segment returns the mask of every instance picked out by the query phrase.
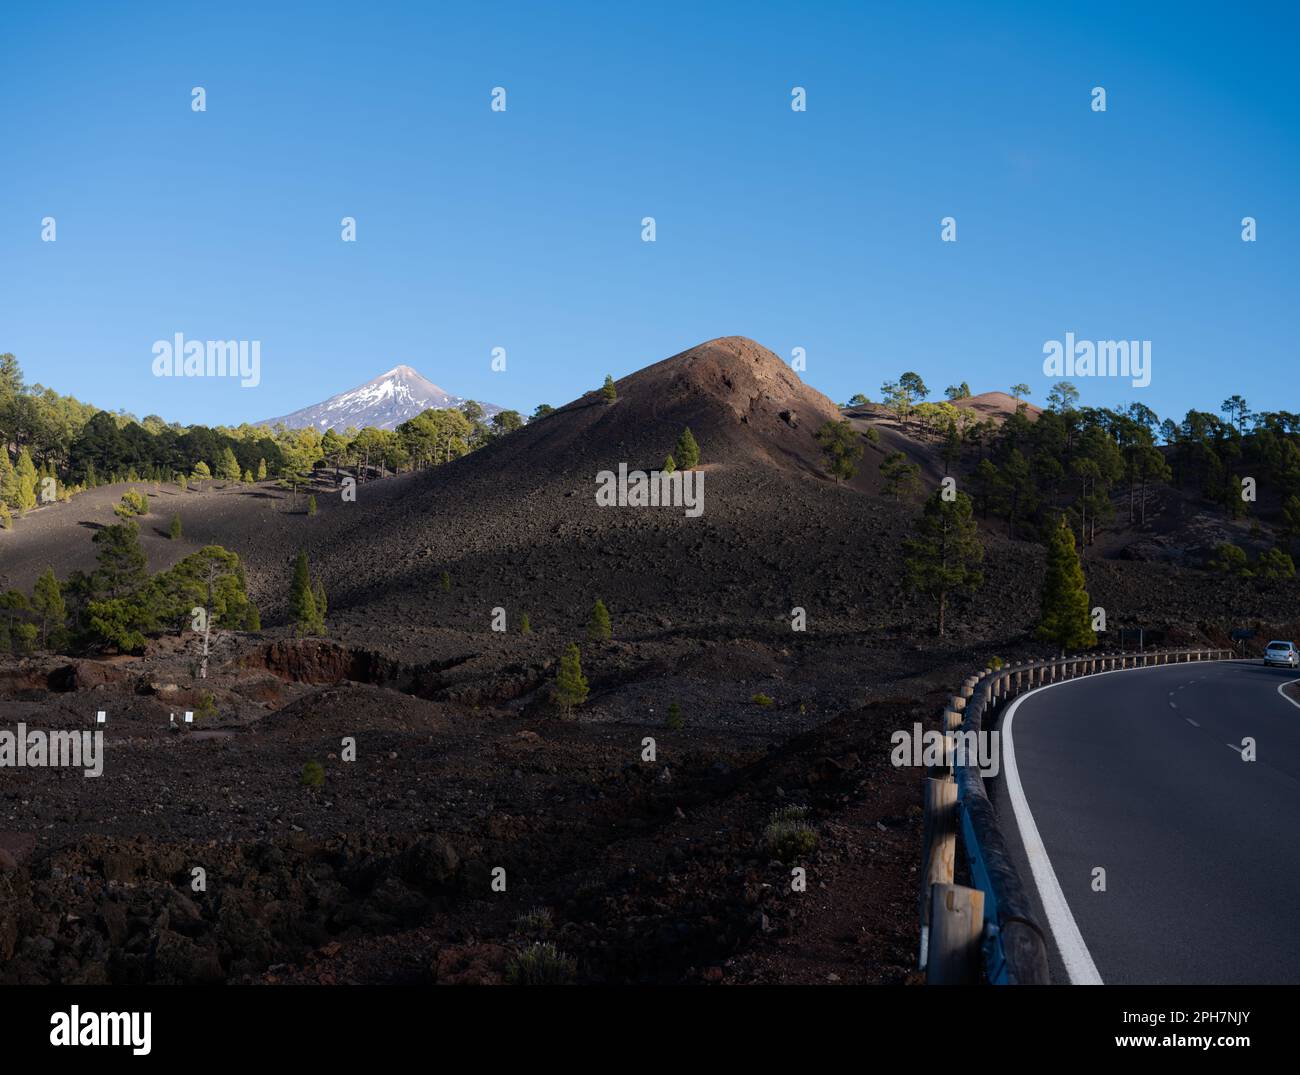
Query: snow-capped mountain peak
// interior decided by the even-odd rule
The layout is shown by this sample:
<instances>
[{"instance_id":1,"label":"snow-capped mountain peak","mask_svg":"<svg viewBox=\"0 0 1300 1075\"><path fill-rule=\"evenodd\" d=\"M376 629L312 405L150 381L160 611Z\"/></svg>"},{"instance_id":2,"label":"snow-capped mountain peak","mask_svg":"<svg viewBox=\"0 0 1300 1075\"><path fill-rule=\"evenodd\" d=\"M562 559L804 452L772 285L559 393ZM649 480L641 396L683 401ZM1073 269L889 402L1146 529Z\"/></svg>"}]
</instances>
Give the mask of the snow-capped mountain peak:
<instances>
[{"instance_id":1,"label":"snow-capped mountain peak","mask_svg":"<svg viewBox=\"0 0 1300 1075\"><path fill-rule=\"evenodd\" d=\"M426 410L458 407L467 402L466 398L450 394L407 365L400 364L358 387L335 395L319 403L262 423L268 425L282 424L289 428L314 427L323 432L329 428L341 432L350 427L360 429L369 426L384 429L392 429ZM485 413L490 415L501 409L491 404L480 403Z\"/></svg>"}]
</instances>

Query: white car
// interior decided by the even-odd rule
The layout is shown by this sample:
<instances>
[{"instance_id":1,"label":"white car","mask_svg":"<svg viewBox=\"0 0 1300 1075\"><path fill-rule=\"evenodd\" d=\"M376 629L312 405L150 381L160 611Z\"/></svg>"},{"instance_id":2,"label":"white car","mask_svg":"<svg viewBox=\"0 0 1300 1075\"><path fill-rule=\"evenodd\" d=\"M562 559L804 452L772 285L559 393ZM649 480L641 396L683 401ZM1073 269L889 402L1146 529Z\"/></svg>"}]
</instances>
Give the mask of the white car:
<instances>
[{"instance_id":1,"label":"white car","mask_svg":"<svg viewBox=\"0 0 1300 1075\"><path fill-rule=\"evenodd\" d=\"M1279 665L1294 668L1300 667L1300 651L1292 641L1270 641L1264 652L1263 662L1266 666Z\"/></svg>"}]
</instances>

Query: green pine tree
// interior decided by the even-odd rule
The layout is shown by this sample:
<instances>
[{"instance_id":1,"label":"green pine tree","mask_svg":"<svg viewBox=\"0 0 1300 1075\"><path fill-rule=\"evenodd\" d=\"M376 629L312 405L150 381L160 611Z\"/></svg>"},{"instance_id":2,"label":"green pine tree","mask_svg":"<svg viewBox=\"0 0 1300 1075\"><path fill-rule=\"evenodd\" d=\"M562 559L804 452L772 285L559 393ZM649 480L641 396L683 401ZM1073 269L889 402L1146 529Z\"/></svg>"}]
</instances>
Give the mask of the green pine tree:
<instances>
[{"instance_id":1,"label":"green pine tree","mask_svg":"<svg viewBox=\"0 0 1300 1075\"><path fill-rule=\"evenodd\" d=\"M983 578L977 567L982 561L984 552L974 520L971 499L959 491L953 500L944 500L941 489L928 499L916 524L916 536L904 542L906 580L910 588L925 595L935 602L937 613L937 634L944 636L946 608L949 596L954 593L971 592L982 585Z\"/></svg>"},{"instance_id":2,"label":"green pine tree","mask_svg":"<svg viewBox=\"0 0 1300 1075\"><path fill-rule=\"evenodd\" d=\"M862 456L864 451L860 438L848 420L836 421L829 420L817 431L816 438L826 459L827 469L838 485L841 480L850 480L857 472L857 462Z\"/></svg>"},{"instance_id":3,"label":"green pine tree","mask_svg":"<svg viewBox=\"0 0 1300 1075\"><path fill-rule=\"evenodd\" d=\"M560 665L552 695L554 701L566 716L571 713L574 707L583 703L587 698L589 691L588 684L581 668L580 653L576 644L570 643L560 660Z\"/></svg>"},{"instance_id":4,"label":"green pine tree","mask_svg":"<svg viewBox=\"0 0 1300 1075\"><path fill-rule=\"evenodd\" d=\"M256 474L256 481L262 481L266 480L268 471L266 460L263 458L259 458Z\"/></svg>"},{"instance_id":5,"label":"green pine tree","mask_svg":"<svg viewBox=\"0 0 1300 1075\"><path fill-rule=\"evenodd\" d=\"M1037 630L1038 637L1058 645L1063 653L1068 650L1090 648L1096 644L1095 635L1091 628L1089 599L1073 533L1062 516L1049 536L1046 573L1042 593L1041 620Z\"/></svg>"},{"instance_id":6,"label":"green pine tree","mask_svg":"<svg viewBox=\"0 0 1300 1075\"><path fill-rule=\"evenodd\" d=\"M67 618L67 609L63 597L62 590L51 565L38 578L33 589L32 608L39 618L41 647L46 648L52 636L56 637L61 634Z\"/></svg>"},{"instance_id":7,"label":"green pine tree","mask_svg":"<svg viewBox=\"0 0 1300 1075\"><path fill-rule=\"evenodd\" d=\"M14 506L23 513L35 507L37 502L36 491L38 476L30 455L27 449L23 448L19 455L16 468L17 482L17 502Z\"/></svg>"},{"instance_id":8,"label":"green pine tree","mask_svg":"<svg viewBox=\"0 0 1300 1075\"><path fill-rule=\"evenodd\" d=\"M520 622L520 630L521 634L527 634L531 633L531 623L529 615L526 612L522 614Z\"/></svg>"},{"instance_id":9,"label":"green pine tree","mask_svg":"<svg viewBox=\"0 0 1300 1075\"><path fill-rule=\"evenodd\" d=\"M8 452L4 445L0 445L0 504L5 504L12 508L18 508L18 480L17 473L9 459Z\"/></svg>"},{"instance_id":10,"label":"green pine tree","mask_svg":"<svg viewBox=\"0 0 1300 1075\"><path fill-rule=\"evenodd\" d=\"M241 469L232 449L228 445L222 450L218 464L218 476L223 480L229 482L238 482L241 478Z\"/></svg>"},{"instance_id":11,"label":"green pine tree","mask_svg":"<svg viewBox=\"0 0 1300 1075\"><path fill-rule=\"evenodd\" d=\"M885 483L883 493L895 499L902 499L916 491L919 484L920 467L916 464L909 463L904 453L900 451L895 451L888 454L882 461L879 468Z\"/></svg>"},{"instance_id":12,"label":"green pine tree","mask_svg":"<svg viewBox=\"0 0 1300 1075\"><path fill-rule=\"evenodd\" d=\"M170 521L168 535L171 540L177 540L181 538L182 534L182 525L179 513L174 513Z\"/></svg>"},{"instance_id":13,"label":"green pine tree","mask_svg":"<svg viewBox=\"0 0 1300 1075\"><path fill-rule=\"evenodd\" d=\"M316 516L318 509L317 502L314 494L309 497L307 507L307 514L310 516Z\"/></svg>"},{"instance_id":14,"label":"green pine tree","mask_svg":"<svg viewBox=\"0 0 1300 1075\"><path fill-rule=\"evenodd\" d=\"M670 452L666 457L662 468L662 472L671 475L677 469L677 465L673 456Z\"/></svg>"},{"instance_id":15,"label":"green pine tree","mask_svg":"<svg viewBox=\"0 0 1300 1075\"><path fill-rule=\"evenodd\" d=\"M616 387L612 376L607 374L601 390L602 397L607 404L612 404L617 401L618 396Z\"/></svg>"},{"instance_id":16,"label":"green pine tree","mask_svg":"<svg viewBox=\"0 0 1300 1075\"><path fill-rule=\"evenodd\" d=\"M129 521L104 527L93 535L92 542L100 547L97 556L98 566L93 575L95 591L114 599L131 596L141 589L148 581L146 556L140 544L138 525Z\"/></svg>"},{"instance_id":17,"label":"green pine tree","mask_svg":"<svg viewBox=\"0 0 1300 1075\"><path fill-rule=\"evenodd\" d=\"M598 598L595 602L587 629L587 638L592 641L605 641L610 639L612 634L610 615L602 600Z\"/></svg>"},{"instance_id":18,"label":"green pine tree","mask_svg":"<svg viewBox=\"0 0 1300 1075\"><path fill-rule=\"evenodd\" d=\"M294 624L295 632L299 635L315 635L323 632L323 619L317 607L312 585L307 554L301 550L296 558L290 594L290 613Z\"/></svg>"},{"instance_id":19,"label":"green pine tree","mask_svg":"<svg viewBox=\"0 0 1300 1075\"><path fill-rule=\"evenodd\" d=\"M444 592L450 592L451 588L451 579L449 573L446 571L442 571L440 578L440 583L441 587Z\"/></svg>"},{"instance_id":20,"label":"green pine tree","mask_svg":"<svg viewBox=\"0 0 1300 1075\"><path fill-rule=\"evenodd\" d=\"M700 449L689 428L685 427L679 438L673 454L677 467L690 471L700 463Z\"/></svg>"}]
</instances>

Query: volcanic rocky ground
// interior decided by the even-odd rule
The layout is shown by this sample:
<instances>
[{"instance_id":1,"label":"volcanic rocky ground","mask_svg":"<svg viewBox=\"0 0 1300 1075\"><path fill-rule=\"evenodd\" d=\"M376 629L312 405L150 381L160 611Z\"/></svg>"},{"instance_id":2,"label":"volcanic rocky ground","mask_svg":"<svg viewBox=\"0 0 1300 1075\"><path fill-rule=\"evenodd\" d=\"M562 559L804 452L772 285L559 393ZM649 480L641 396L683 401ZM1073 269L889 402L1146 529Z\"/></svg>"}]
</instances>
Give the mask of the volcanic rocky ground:
<instances>
[{"instance_id":1,"label":"volcanic rocky ground","mask_svg":"<svg viewBox=\"0 0 1300 1075\"><path fill-rule=\"evenodd\" d=\"M517 951L546 939L573 958L577 982L909 982L915 953L921 773L888 764L890 733L933 718L953 684L992 655L1030 655L1043 552L986 528L986 585L974 599L955 604L946 640L932 638L931 611L903 590L900 546L918 506L880 496L877 465L884 451L900 446L935 480L935 453L876 412L852 418L882 432L854 481L838 486L824 476L813 433L839 410L753 341L725 337L623 378L612 406L593 393L447 467L360 484L355 504L340 499L329 471L318 474L316 516L274 485L152 488L141 536L155 571L212 542L239 552L266 631L220 637L210 679L196 681L193 638L158 638L144 657L46 655L0 661L0 727L90 728L107 713L104 776L54 769L0 770L0 982L501 982ZM1118 621L1138 617L1170 641L1223 640L1226 624L1249 621L1295 636L1294 585L1231 582L1173 564L1121 558L1089 561L1090 596ZM61 575L94 566L92 530L112 522L120 486L35 511L0 536L0 587L28 588L48 563ZM686 424L702 446L706 509L698 519L671 508L599 508L593 495L598 470L658 467ZM329 593L328 639L294 639L285 624L292 559L304 547ZM819 848L791 863L776 860L762 838L773 810L807 806ZM592 697L568 720L548 702L559 653L577 640ZM586 642L583 628L597 596L611 609L613 641ZM303 787L299 773L313 759L325 767L322 787ZM182 515L184 540L165 539L171 513ZM807 892L791 892L791 867L807 869ZM489 629L496 607L506 610L508 634ZM343 737L356 738L356 761L341 760ZM807 631L791 630L793 608L806 610ZM194 868L206 870L206 892L191 889ZM641 760L645 738L655 739L656 760ZM495 868L505 869L505 892L492 889Z\"/></svg>"}]
</instances>

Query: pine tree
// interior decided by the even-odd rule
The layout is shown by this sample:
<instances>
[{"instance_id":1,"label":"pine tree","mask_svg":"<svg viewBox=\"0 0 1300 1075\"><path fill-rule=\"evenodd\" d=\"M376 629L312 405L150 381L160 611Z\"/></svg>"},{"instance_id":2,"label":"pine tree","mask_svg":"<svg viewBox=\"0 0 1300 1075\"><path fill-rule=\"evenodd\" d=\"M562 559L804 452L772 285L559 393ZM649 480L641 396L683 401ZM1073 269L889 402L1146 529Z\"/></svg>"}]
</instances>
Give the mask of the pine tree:
<instances>
[{"instance_id":1,"label":"pine tree","mask_svg":"<svg viewBox=\"0 0 1300 1075\"><path fill-rule=\"evenodd\" d=\"M521 634L527 634L531 633L531 624L529 615L526 612L522 614L520 622L520 630Z\"/></svg>"},{"instance_id":2,"label":"pine tree","mask_svg":"<svg viewBox=\"0 0 1300 1075\"><path fill-rule=\"evenodd\" d=\"M1073 532L1062 516L1049 537L1046 574L1042 592L1041 621L1037 630L1038 638L1058 644L1063 654L1067 649L1086 649L1096 645L1095 633L1091 630L1089 602L1082 568L1077 552Z\"/></svg>"},{"instance_id":3,"label":"pine tree","mask_svg":"<svg viewBox=\"0 0 1300 1075\"><path fill-rule=\"evenodd\" d=\"M673 454L669 453L666 457L662 468L662 472L670 475L676 471L677 467Z\"/></svg>"},{"instance_id":4,"label":"pine tree","mask_svg":"<svg viewBox=\"0 0 1300 1075\"><path fill-rule=\"evenodd\" d=\"M605 641L610 639L612 634L610 615L602 600L598 598L595 602L587 629L587 638L592 641Z\"/></svg>"},{"instance_id":5,"label":"pine tree","mask_svg":"<svg viewBox=\"0 0 1300 1075\"><path fill-rule=\"evenodd\" d=\"M617 401L618 396L616 387L612 376L607 374L601 391L602 397L607 404L612 404Z\"/></svg>"},{"instance_id":6,"label":"pine tree","mask_svg":"<svg viewBox=\"0 0 1300 1075\"><path fill-rule=\"evenodd\" d=\"M169 531L168 535L171 540L177 540L181 538L182 534L182 525L179 513L174 513L169 524Z\"/></svg>"},{"instance_id":7,"label":"pine tree","mask_svg":"<svg viewBox=\"0 0 1300 1075\"><path fill-rule=\"evenodd\" d=\"M13 466L9 459L7 450L4 445L0 443L0 504L6 504L12 508L18 508L18 478Z\"/></svg>"},{"instance_id":8,"label":"pine tree","mask_svg":"<svg viewBox=\"0 0 1300 1075\"><path fill-rule=\"evenodd\" d=\"M147 559L139 541L137 525L132 521L104 527L93 535L92 542L100 548L97 556L98 566L93 575L96 592L107 594L110 599L132 596L147 583Z\"/></svg>"},{"instance_id":9,"label":"pine tree","mask_svg":"<svg viewBox=\"0 0 1300 1075\"><path fill-rule=\"evenodd\" d=\"M837 485L842 480L850 480L855 474L857 469L856 464L863 454L864 450L858 436L848 420L834 421L828 420L817 432L816 439L823 451L829 473L834 477Z\"/></svg>"},{"instance_id":10,"label":"pine tree","mask_svg":"<svg viewBox=\"0 0 1300 1075\"><path fill-rule=\"evenodd\" d=\"M309 635L318 634L323 631L323 621L317 607L311 581L307 554L301 550L296 559L290 594L290 611L297 635Z\"/></svg>"},{"instance_id":11,"label":"pine tree","mask_svg":"<svg viewBox=\"0 0 1300 1075\"><path fill-rule=\"evenodd\" d=\"M570 643L560 661L560 665L552 696L557 705L566 716L571 713L574 707L583 703L587 698L589 691L588 684L581 668L580 653L576 644Z\"/></svg>"},{"instance_id":12,"label":"pine tree","mask_svg":"<svg viewBox=\"0 0 1300 1075\"><path fill-rule=\"evenodd\" d=\"M262 481L266 480L268 471L266 460L263 458L259 458L256 474L256 481Z\"/></svg>"},{"instance_id":13,"label":"pine tree","mask_svg":"<svg viewBox=\"0 0 1300 1075\"><path fill-rule=\"evenodd\" d=\"M910 588L931 598L937 605L937 634L944 636L947 601L951 593L974 591L982 584L984 578L978 569L984 552L974 520L970 498L958 491L952 501L944 500L941 489L928 498L916 526L916 536L904 542L906 578Z\"/></svg>"},{"instance_id":14,"label":"pine tree","mask_svg":"<svg viewBox=\"0 0 1300 1075\"><path fill-rule=\"evenodd\" d=\"M33 590L32 607L40 619L40 631L41 647L45 649L52 633L56 635L61 632L67 618L67 610L60 585L51 566L38 577Z\"/></svg>"},{"instance_id":15,"label":"pine tree","mask_svg":"<svg viewBox=\"0 0 1300 1075\"><path fill-rule=\"evenodd\" d=\"M218 476L223 480L229 482L236 482L240 480L241 476L240 466L231 448L228 444L222 451L218 465Z\"/></svg>"},{"instance_id":16,"label":"pine tree","mask_svg":"<svg viewBox=\"0 0 1300 1075\"><path fill-rule=\"evenodd\" d=\"M307 514L310 516L316 516L318 509L317 502L314 494L309 497L307 507Z\"/></svg>"},{"instance_id":17,"label":"pine tree","mask_svg":"<svg viewBox=\"0 0 1300 1075\"><path fill-rule=\"evenodd\" d=\"M317 616L323 625L328 609L328 603L325 588L322 580L318 577L313 581L312 588L313 598L315 603Z\"/></svg>"},{"instance_id":18,"label":"pine tree","mask_svg":"<svg viewBox=\"0 0 1300 1075\"><path fill-rule=\"evenodd\" d=\"M442 571L440 578L440 583L441 587L444 592L450 592L451 588L451 579L449 573L446 571Z\"/></svg>"},{"instance_id":19,"label":"pine tree","mask_svg":"<svg viewBox=\"0 0 1300 1075\"><path fill-rule=\"evenodd\" d=\"M700 449L688 426L687 426L680 435L673 453L677 466L686 470L691 470L699 464L700 458Z\"/></svg>"},{"instance_id":20,"label":"pine tree","mask_svg":"<svg viewBox=\"0 0 1300 1075\"><path fill-rule=\"evenodd\" d=\"M920 466L908 462L904 452L895 451L888 454L882 461L879 468L885 483L884 494L893 498L901 499L915 491L918 485Z\"/></svg>"},{"instance_id":21,"label":"pine tree","mask_svg":"<svg viewBox=\"0 0 1300 1075\"><path fill-rule=\"evenodd\" d=\"M27 449L23 448L19 455L16 468L17 480L17 509L23 513L35 507L37 500L36 491L38 476L30 455Z\"/></svg>"},{"instance_id":22,"label":"pine tree","mask_svg":"<svg viewBox=\"0 0 1300 1075\"><path fill-rule=\"evenodd\" d=\"M201 491L203 481L211 479L212 475L210 469L205 461L201 460L195 464L193 472L193 479L199 486Z\"/></svg>"}]
</instances>

